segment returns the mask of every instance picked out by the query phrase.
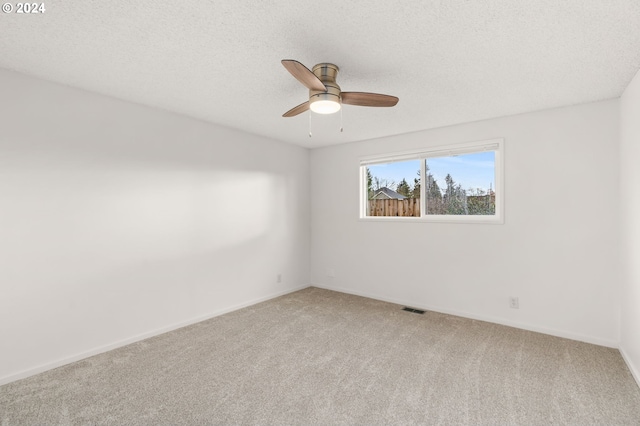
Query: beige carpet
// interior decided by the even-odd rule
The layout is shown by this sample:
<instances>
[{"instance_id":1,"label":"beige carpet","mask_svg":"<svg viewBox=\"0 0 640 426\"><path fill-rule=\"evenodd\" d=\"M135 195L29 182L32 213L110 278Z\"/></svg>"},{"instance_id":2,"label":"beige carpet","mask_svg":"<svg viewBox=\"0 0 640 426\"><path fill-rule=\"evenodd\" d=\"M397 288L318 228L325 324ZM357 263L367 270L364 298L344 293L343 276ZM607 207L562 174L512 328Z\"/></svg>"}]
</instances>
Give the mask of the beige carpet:
<instances>
[{"instance_id":1,"label":"beige carpet","mask_svg":"<svg viewBox=\"0 0 640 426\"><path fill-rule=\"evenodd\" d=\"M315 288L310 288L0 387L0 425L64 424L444 424L635 424L640 424L640 391L617 350L452 316L428 312L423 315L405 312L397 305Z\"/></svg>"}]
</instances>

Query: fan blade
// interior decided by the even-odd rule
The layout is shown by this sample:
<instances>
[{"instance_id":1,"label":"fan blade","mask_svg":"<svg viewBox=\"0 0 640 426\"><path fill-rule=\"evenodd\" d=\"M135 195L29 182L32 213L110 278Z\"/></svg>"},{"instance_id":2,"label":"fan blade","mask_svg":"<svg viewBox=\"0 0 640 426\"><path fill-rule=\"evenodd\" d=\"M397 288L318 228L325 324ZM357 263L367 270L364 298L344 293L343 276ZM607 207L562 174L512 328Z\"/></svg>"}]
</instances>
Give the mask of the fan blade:
<instances>
[{"instance_id":1,"label":"fan blade","mask_svg":"<svg viewBox=\"0 0 640 426\"><path fill-rule=\"evenodd\" d=\"M399 99L394 96L373 93L359 92L341 92L342 104L375 107L390 107L394 106L398 103Z\"/></svg>"},{"instance_id":2,"label":"fan blade","mask_svg":"<svg viewBox=\"0 0 640 426\"><path fill-rule=\"evenodd\" d=\"M307 101L291 109L285 113L284 112L283 117L292 117L297 115L309 109L309 102Z\"/></svg>"},{"instance_id":3,"label":"fan blade","mask_svg":"<svg viewBox=\"0 0 640 426\"><path fill-rule=\"evenodd\" d=\"M306 87L311 90L322 91L327 91L327 89L323 83L317 78L315 74L307 68L301 63L297 61L293 60L282 60L281 62L286 69L299 81Z\"/></svg>"}]
</instances>

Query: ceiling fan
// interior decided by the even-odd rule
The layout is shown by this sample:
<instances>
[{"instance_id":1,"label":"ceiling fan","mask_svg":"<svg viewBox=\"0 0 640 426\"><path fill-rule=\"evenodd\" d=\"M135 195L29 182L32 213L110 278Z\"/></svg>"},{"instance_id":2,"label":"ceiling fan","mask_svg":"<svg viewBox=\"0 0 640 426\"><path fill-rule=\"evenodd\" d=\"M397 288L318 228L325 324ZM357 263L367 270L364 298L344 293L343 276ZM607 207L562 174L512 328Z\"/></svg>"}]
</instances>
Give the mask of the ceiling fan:
<instances>
[{"instance_id":1,"label":"ceiling fan","mask_svg":"<svg viewBox=\"0 0 640 426\"><path fill-rule=\"evenodd\" d=\"M375 107L391 107L396 105L399 99L394 96L373 93L359 92L342 92L340 86L335 82L339 69L336 65L329 63L319 63L310 70L301 63L294 60L281 60L283 66L300 82L309 89L309 100L295 107L284 113L282 117L292 117L308 110L321 114L330 114L341 110L341 104Z\"/></svg>"}]
</instances>

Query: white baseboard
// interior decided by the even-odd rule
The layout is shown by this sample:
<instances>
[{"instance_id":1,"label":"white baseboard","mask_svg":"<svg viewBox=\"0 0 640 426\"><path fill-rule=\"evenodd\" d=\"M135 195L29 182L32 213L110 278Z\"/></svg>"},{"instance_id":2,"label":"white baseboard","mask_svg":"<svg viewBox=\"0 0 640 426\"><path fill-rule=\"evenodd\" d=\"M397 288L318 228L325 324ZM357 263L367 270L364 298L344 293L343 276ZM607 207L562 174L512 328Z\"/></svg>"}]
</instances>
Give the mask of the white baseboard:
<instances>
[{"instance_id":1,"label":"white baseboard","mask_svg":"<svg viewBox=\"0 0 640 426\"><path fill-rule=\"evenodd\" d=\"M340 287L312 284L313 287L321 288L325 289L369 298L387 302L421 309L436 312L458 316L471 319L479 320L545 334L612 348L618 349L620 342L604 339L553 329L511 321L501 318L474 314L472 313L448 309L435 306L425 305L417 305L414 301L410 301L386 297L367 292L355 291Z\"/></svg>"},{"instance_id":2,"label":"white baseboard","mask_svg":"<svg viewBox=\"0 0 640 426\"><path fill-rule=\"evenodd\" d=\"M140 334L67 357L31 368L0 378L0 386L49 370L130 344L193 324L287 294L309 287L305 285L254 299L222 309L213 312L202 316ZM374 299L396 304L473 319L499 324L555 336L618 349L637 383L640 387L640 374L618 342L551 329L523 324L498 318L473 314L459 311L424 305L416 305L415 302L386 297L367 292L361 292L339 287L319 285L312 285L315 287Z\"/></svg>"},{"instance_id":3,"label":"white baseboard","mask_svg":"<svg viewBox=\"0 0 640 426\"><path fill-rule=\"evenodd\" d=\"M208 314L174 324L137 335L89 350L70 356L50 362L12 374L0 378L0 386L74 362L130 344L171 331L203 321L218 316L278 297L304 289L310 286L305 285L254 299L222 309L217 310Z\"/></svg>"},{"instance_id":4,"label":"white baseboard","mask_svg":"<svg viewBox=\"0 0 640 426\"><path fill-rule=\"evenodd\" d=\"M630 358L627 354L625 350L623 345L621 345L619 349L620 354L621 353L622 357L630 371L636 382L639 387L640 387L640 372L632 362Z\"/></svg>"}]
</instances>

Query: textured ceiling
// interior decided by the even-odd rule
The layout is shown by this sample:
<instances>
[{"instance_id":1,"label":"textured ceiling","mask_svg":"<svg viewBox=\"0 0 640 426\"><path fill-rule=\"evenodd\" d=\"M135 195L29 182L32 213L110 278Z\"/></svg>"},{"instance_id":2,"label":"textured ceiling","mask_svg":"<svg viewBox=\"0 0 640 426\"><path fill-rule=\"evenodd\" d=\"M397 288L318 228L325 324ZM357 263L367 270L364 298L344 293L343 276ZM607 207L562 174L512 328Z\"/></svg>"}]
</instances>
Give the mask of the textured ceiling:
<instances>
[{"instance_id":1,"label":"textured ceiling","mask_svg":"<svg viewBox=\"0 0 640 426\"><path fill-rule=\"evenodd\" d=\"M502 0L402 1L376 0L358 1L328 0L216 1L194 0L113 1L45 0L46 13L39 15L0 14L0 67L115 97L176 112L226 126L309 147L315 147L385 136L553 107L619 97L640 66L640 0ZM281 118L282 113L307 99L307 90L282 67L280 59L297 59L310 68L317 62L333 62L341 68L337 81L344 91L369 91L399 96L400 102L392 108L343 107L344 132L340 133L340 114L328 116L311 115L313 138L309 138L309 112L292 118Z\"/></svg>"}]
</instances>

